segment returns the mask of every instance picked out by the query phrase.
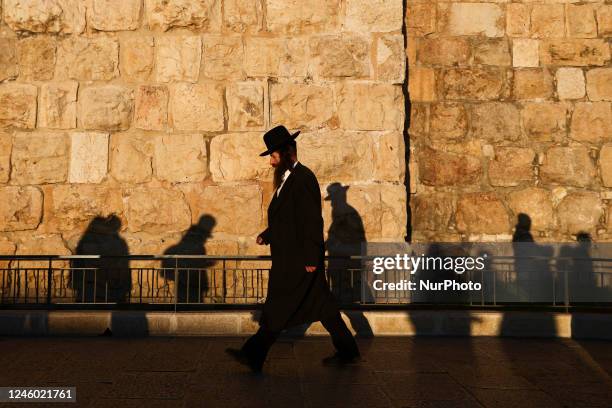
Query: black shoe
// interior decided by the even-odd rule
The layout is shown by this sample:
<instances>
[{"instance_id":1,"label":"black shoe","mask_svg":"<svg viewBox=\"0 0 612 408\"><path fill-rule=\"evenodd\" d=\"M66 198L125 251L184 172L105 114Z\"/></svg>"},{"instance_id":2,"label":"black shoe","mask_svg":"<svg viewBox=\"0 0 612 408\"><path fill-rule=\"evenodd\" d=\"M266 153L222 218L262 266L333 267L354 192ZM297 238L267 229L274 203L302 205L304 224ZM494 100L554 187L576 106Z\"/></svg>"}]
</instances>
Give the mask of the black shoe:
<instances>
[{"instance_id":1,"label":"black shoe","mask_svg":"<svg viewBox=\"0 0 612 408\"><path fill-rule=\"evenodd\" d=\"M261 373L262 369L262 365L260 365L251 360L246 353L239 349L229 348L225 348L225 352L234 358L238 362L249 367L254 373Z\"/></svg>"},{"instance_id":2,"label":"black shoe","mask_svg":"<svg viewBox=\"0 0 612 408\"><path fill-rule=\"evenodd\" d=\"M334 355L324 358L322 362L324 366L337 366L352 365L360 363L362 361L360 355L349 356L345 356L340 354L336 352Z\"/></svg>"}]
</instances>

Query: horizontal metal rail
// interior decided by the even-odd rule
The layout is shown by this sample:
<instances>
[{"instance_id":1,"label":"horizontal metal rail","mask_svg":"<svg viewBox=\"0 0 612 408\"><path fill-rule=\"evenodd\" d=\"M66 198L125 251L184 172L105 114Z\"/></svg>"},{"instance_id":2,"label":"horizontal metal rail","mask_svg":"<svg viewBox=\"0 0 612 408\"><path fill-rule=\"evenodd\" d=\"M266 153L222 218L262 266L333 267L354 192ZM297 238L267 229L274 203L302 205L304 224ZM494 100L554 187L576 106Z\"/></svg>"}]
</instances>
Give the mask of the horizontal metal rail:
<instances>
[{"instance_id":1,"label":"horizontal metal rail","mask_svg":"<svg viewBox=\"0 0 612 408\"><path fill-rule=\"evenodd\" d=\"M174 308L183 307L255 306L265 301L271 261L271 256L235 255L0 255L0 307L45 307L68 306L76 308L138 306L142 307L167 306ZM612 306L612 259L597 257L497 256L490 258L485 269L478 271L471 270L460 275L446 271L430 271L413 274L405 270L388 270L377 276L369 268L369 262L378 256L350 255L330 255L325 257L325 269L330 289L343 307L373 307L395 305L448 305L474 307L509 305L540 305L566 308L577 305ZM434 290L418 287L421 280L433 284L442 284L450 279L460 284L470 282L480 284L479 290ZM385 282L415 282L414 289L373 289L376 278Z\"/></svg>"}]
</instances>

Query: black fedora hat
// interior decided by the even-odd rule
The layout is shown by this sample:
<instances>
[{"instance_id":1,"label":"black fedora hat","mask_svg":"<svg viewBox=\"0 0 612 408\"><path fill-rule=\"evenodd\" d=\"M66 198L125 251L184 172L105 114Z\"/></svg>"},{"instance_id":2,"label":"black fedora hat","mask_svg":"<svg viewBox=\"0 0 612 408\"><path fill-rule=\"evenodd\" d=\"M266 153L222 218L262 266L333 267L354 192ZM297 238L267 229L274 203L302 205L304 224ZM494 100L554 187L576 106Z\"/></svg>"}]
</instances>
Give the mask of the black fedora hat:
<instances>
[{"instance_id":1,"label":"black fedora hat","mask_svg":"<svg viewBox=\"0 0 612 408\"><path fill-rule=\"evenodd\" d=\"M267 148L267 150L261 153L260 152L260 156L264 156L269 154L276 150L285 144L295 139L300 133L300 130L292 134L287 130L285 126L280 125L271 129L265 133L263 138Z\"/></svg>"}]
</instances>

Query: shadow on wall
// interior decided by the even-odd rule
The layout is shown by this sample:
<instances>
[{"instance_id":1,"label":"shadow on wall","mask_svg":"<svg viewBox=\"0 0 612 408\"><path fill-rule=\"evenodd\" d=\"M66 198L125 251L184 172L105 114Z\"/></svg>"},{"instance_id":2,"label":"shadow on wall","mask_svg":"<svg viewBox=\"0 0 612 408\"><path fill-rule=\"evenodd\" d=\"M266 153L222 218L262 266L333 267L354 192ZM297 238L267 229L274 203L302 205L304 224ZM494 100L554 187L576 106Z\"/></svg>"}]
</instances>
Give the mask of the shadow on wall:
<instances>
[{"instance_id":1,"label":"shadow on wall","mask_svg":"<svg viewBox=\"0 0 612 408\"><path fill-rule=\"evenodd\" d=\"M215 272L207 269L214 265L215 261L204 259L183 259L167 259L163 260L162 265L166 278L175 281L178 303L191 302L200 302L209 294L210 286L210 274ZM183 235L178 243L165 250L164 255L206 255L206 242L212 235L212 231L216 223L215 218L209 214L205 214L200 217L197 224L193 224Z\"/></svg>"},{"instance_id":2,"label":"shadow on wall","mask_svg":"<svg viewBox=\"0 0 612 408\"><path fill-rule=\"evenodd\" d=\"M327 188L327 195L323 200L330 201L332 222L329 227L325 246L328 256L357 256L361 254L361 245L366 242L365 230L361 216L355 208L348 203L346 193L350 186L344 186L338 182L333 182ZM327 277L333 294L340 305L352 305L361 299L361 260L329 259L327 269ZM358 310L351 310L347 315L353 328L357 333L357 337L369 337L373 335L372 329L365 315ZM310 325L306 324L289 329L289 333L294 336L303 336Z\"/></svg>"},{"instance_id":3,"label":"shadow on wall","mask_svg":"<svg viewBox=\"0 0 612 408\"><path fill-rule=\"evenodd\" d=\"M132 278L128 258L120 258L129 255L129 250L126 242L120 235L121 221L117 215L113 214L106 217L96 216L89 224L85 232L77 244L76 255L101 255L101 258L87 259L76 259L71 262L72 272L71 276L76 302L85 303L117 303L118 309L131 302L132 284ZM136 334L148 335L148 328L145 314L141 312L133 312L128 322L122 322L118 314L111 312L111 320L109 326L101 335L110 336L114 333L119 335ZM116 256L112 258L105 258L105 256Z\"/></svg>"}]
</instances>

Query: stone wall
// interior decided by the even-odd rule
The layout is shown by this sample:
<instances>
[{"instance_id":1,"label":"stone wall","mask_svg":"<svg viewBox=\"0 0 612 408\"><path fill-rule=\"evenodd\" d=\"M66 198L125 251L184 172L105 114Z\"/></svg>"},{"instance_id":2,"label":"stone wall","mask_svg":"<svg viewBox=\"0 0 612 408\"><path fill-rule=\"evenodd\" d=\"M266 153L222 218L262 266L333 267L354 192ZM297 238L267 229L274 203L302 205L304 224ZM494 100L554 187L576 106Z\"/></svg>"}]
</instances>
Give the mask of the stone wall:
<instances>
[{"instance_id":1,"label":"stone wall","mask_svg":"<svg viewBox=\"0 0 612 408\"><path fill-rule=\"evenodd\" d=\"M391 0L270 0L2 0L0 39L0 254L128 253L133 254L187 253L228 254L268 254L268 248L255 245L255 236L265 228L272 177L267 157L258 157L264 149L262 132L279 123L303 132L298 138L298 159L315 171L320 182L326 227L348 225L350 235L375 240L403 240L406 233L405 151L404 146L405 106L403 89L406 68L402 1Z\"/></svg>"},{"instance_id":2,"label":"stone wall","mask_svg":"<svg viewBox=\"0 0 612 408\"><path fill-rule=\"evenodd\" d=\"M406 21L410 101L410 148L411 222L414 240L449 241L471 240L510 241L517 225L523 237L529 232L536 241L572 241L580 233L588 233L594 241L612 241L612 70L611 66L612 2L606 1L544 0L458 2L460 1L408 0Z\"/></svg>"},{"instance_id":3,"label":"stone wall","mask_svg":"<svg viewBox=\"0 0 612 408\"><path fill-rule=\"evenodd\" d=\"M272 193L269 162L257 154L265 149L261 137L265 130L280 123L303 132L298 139L299 159L315 171L321 184L326 236L331 242L400 241L407 235L415 241L510 240L521 213L536 240L566 241L585 231L598 241L612 240L612 75L610 48L612 5L605 1L546 1L329 0L1 0L0 35L0 253L87 253L96 251L150 253L265 254L269 248L254 245L254 237L266 226L266 209Z\"/></svg>"}]
</instances>

